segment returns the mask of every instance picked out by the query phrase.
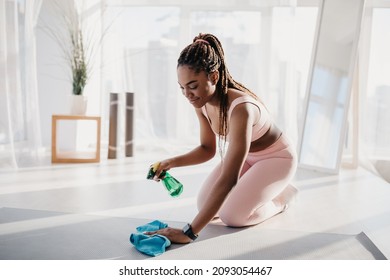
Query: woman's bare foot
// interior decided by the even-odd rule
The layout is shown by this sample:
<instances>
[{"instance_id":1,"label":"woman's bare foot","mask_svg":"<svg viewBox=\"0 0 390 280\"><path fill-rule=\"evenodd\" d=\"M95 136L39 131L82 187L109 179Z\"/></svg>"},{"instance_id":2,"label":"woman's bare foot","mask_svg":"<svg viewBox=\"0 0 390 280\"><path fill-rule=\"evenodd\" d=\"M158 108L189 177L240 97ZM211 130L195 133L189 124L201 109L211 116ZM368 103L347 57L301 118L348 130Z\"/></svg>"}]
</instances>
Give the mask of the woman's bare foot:
<instances>
[{"instance_id":1,"label":"woman's bare foot","mask_svg":"<svg viewBox=\"0 0 390 280\"><path fill-rule=\"evenodd\" d=\"M280 206L282 212L286 210L288 207L289 202L297 195L298 191L298 189L292 185L290 183L273 201L275 204Z\"/></svg>"}]
</instances>

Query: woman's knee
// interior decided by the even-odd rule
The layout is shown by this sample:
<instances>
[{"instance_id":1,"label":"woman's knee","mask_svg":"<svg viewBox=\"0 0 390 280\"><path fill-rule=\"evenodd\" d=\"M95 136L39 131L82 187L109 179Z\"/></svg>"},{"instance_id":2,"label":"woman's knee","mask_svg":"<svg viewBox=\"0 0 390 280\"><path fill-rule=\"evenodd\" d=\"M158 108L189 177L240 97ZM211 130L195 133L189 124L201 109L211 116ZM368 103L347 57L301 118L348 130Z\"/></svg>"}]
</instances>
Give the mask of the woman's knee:
<instances>
[{"instance_id":1,"label":"woman's knee","mask_svg":"<svg viewBox=\"0 0 390 280\"><path fill-rule=\"evenodd\" d=\"M243 215L239 215L238 213L234 213L231 211L229 211L223 210L219 212L219 217L224 224L231 227L244 227L248 225L248 217L247 217Z\"/></svg>"},{"instance_id":2,"label":"woman's knee","mask_svg":"<svg viewBox=\"0 0 390 280\"><path fill-rule=\"evenodd\" d=\"M258 224L268 219L281 212L282 210L281 206L276 206L273 200L265 203L260 207L253 209L247 209L243 211L243 209L231 208L223 208L219 213L219 217L222 221L222 222L228 226L235 227L243 227Z\"/></svg>"}]
</instances>

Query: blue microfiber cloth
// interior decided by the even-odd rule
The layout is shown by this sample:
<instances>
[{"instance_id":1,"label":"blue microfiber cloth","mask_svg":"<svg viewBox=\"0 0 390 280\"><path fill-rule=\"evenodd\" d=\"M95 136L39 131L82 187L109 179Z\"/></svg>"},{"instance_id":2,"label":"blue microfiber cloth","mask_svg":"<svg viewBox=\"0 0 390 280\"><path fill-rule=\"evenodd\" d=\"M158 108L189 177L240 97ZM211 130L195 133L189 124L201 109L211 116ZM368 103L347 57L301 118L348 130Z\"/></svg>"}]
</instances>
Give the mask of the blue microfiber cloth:
<instances>
[{"instance_id":1,"label":"blue microfiber cloth","mask_svg":"<svg viewBox=\"0 0 390 280\"><path fill-rule=\"evenodd\" d=\"M135 247L139 252L146 254L150 256L156 256L160 255L165 252L166 248L172 244L169 239L162 235L154 234L156 235L149 235L143 234L143 232L150 231L155 231L167 227L168 225L160 221L156 220L154 221L138 227L135 229L139 232L130 234L130 241Z\"/></svg>"},{"instance_id":2,"label":"blue microfiber cloth","mask_svg":"<svg viewBox=\"0 0 390 280\"><path fill-rule=\"evenodd\" d=\"M156 231L160 229L167 228L168 226L167 224L162 222L158 220L156 220L154 221L141 226L138 226L136 229L137 231L143 233L141 232Z\"/></svg>"}]
</instances>

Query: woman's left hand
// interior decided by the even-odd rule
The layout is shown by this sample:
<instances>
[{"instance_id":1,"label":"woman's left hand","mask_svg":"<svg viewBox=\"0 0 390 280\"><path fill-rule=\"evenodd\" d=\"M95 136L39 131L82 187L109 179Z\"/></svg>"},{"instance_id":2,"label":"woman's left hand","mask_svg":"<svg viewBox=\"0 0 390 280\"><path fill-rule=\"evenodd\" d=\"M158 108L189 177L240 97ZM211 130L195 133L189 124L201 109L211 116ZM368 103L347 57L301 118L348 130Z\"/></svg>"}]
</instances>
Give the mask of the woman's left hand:
<instances>
[{"instance_id":1,"label":"woman's left hand","mask_svg":"<svg viewBox=\"0 0 390 280\"><path fill-rule=\"evenodd\" d=\"M181 229L177 229L168 227L166 228L155 231L145 232L143 233L147 235L152 235L157 234L162 235L166 237L173 243L183 244L190 243L192 240L187 236L183 233Z\"/></svg>"}]
</instances>

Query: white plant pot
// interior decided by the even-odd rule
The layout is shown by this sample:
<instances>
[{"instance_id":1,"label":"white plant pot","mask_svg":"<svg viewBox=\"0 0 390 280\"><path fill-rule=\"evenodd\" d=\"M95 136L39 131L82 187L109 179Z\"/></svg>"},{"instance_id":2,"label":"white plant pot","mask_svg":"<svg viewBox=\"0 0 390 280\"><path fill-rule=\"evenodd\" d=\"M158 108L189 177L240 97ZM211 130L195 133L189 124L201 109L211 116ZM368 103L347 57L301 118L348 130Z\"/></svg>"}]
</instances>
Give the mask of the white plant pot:
<instances>
[{"instance_id":1,"label":"white plant pot","mask_svg":"<svg viewBox=\"0 0 390 280\"><path fill-rule=\"evenodd\" d=\"M73 95L73 93L70 97L70 114L73 115L84 115L86 114L87 106L87 100L86 96L80 95Z\"/></svg>"}]
</instances>

